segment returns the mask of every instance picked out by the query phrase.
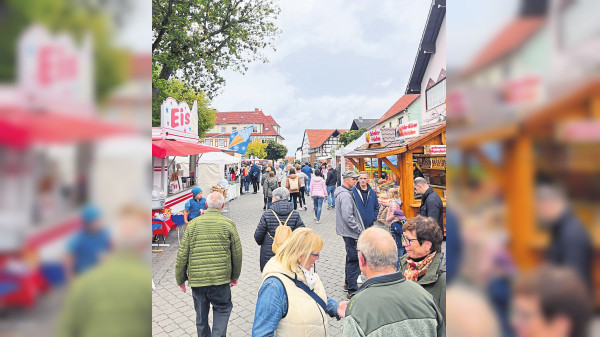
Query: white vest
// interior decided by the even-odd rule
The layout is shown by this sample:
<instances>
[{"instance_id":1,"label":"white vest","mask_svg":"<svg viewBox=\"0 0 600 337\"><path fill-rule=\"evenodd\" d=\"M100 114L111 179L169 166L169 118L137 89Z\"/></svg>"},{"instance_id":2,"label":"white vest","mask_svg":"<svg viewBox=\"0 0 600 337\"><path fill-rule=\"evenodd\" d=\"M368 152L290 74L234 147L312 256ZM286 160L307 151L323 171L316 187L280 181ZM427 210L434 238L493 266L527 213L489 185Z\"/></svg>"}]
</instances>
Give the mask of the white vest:
<instances>
[{"instance_id":1,"label":"white vest","mask_svg":"<svg viewBox=\"0 0 600 337\"><path fill-rule=\"evenodd\" d=\"M327 335L326 331L328 323L327 314L319 304L303 290L295 285L293 281L281 274L284 274L294 278L296 274L298 280L306 284L305 276L299 267L295 273L285 270L274 256L265 266L263 270L263 281L270 277L277 277L283 284L287 294L288 306L287 314L279 323L275 332L275 336L296 337L322 337ZM317 273L317 282L314 288L315 293L327 304L327 298L325 290L321 281Z\"/></svg>"}]
</instances>

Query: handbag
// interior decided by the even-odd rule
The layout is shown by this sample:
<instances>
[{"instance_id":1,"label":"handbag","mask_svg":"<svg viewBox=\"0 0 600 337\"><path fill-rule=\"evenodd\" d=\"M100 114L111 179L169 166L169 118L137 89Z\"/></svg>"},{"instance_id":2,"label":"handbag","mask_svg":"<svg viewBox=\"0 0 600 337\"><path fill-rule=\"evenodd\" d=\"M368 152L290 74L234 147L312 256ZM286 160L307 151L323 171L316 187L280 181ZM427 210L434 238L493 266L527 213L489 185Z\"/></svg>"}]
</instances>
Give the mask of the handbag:
<instances>
[{"instance_id":1,"label":"handbag","mask_svg":"<svg viewBox=\"0 0 600 337\"><path fill-rule=\"evenodd\" d=\"M291 278L290 276L283 274L285 276L289 279L295 283L295 285L304 291L318 303L323 309L326 313L326 309L327 305L326 304L321 297L320 297L312 290L305 284L302 282L297 280L297 278Z\"/></svg>"}]
</instances>

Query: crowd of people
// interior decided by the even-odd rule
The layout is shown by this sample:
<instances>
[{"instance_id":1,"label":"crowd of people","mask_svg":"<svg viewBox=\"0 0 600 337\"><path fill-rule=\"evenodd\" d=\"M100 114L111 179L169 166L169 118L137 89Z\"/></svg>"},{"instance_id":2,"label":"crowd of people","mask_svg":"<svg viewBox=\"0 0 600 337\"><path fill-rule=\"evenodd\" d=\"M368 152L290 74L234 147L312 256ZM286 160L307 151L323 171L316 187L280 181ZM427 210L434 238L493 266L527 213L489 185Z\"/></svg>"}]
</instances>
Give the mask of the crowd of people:
<instances>
[{"instance_id":1,"label":"crowd of people","mask_svg":"<svg viewBox=\"0 0 600 337\"><path fill-rule=\"evenodd\" d=\"M437 219L425 216L406 219L399 207L401 203L397 192L389 192L396 197L385 208L391 216L379 221L380 205L375 191L370 185L367 172L348 171L343 174L329 164L313 168L307 162L303 165L243 166L240 175L252 178L253 169L261 173L256 179L263 188L264 210L254 234L255 241L260 247L260 270L263 282L259 287L252 336L327 336L327 317L343 320L343 336L439 336L445 334L445 256L441 249L443 236ZM225 336L231 308L231 287L237 284L241 269L242 255L240 240L234 223L219 212L224 205L223 195L212 192L205 201L207 210L188 224L179 248L176 265L176 282L182 291L186 291L185 281L191 288L197 315L197 336ZM343 301L337 301L327 296L324 285L314 266L325 243L319 235L307 226L306 217L301 215L308 210L306 196L313 198L313 225L320 224L323 203L326 198L329 208L336 211L336 232L345 243L346 257L344 290L348 293ZM208 321L208 308L213 305L213 320L212 333ZM401 234L395 234L390 228L399 226ZM366 278L359 288L358 280Z\"/></svg>"}]
</instances>

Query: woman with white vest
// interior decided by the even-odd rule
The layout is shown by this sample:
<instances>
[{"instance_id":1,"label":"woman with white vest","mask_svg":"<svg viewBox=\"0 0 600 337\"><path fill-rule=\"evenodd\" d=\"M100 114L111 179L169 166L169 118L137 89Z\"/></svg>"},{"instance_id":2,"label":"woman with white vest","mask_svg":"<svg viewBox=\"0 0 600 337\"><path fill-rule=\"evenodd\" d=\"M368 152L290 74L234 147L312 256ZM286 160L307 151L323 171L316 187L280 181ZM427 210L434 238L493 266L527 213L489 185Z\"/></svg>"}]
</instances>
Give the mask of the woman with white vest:
<instances>
[{"instance_id":1,"label":"woman with white vest","mask_svg":"<svg viewBox=\"0 0 600 337\"><path fill-rule=\"evenodd\" d=\"M323 285L318 275L314 270L314 264L319 258L319 253L323 246L323 239L309 228L297 228L277 251L277 253L265 266L262 273L263 281L258 295L252 332L252 337L277 336L293 337L298 336L327 336L327 315L339 319L344 317L348 301L339 303L327 296Z\"/></svg>"}]
</instances>

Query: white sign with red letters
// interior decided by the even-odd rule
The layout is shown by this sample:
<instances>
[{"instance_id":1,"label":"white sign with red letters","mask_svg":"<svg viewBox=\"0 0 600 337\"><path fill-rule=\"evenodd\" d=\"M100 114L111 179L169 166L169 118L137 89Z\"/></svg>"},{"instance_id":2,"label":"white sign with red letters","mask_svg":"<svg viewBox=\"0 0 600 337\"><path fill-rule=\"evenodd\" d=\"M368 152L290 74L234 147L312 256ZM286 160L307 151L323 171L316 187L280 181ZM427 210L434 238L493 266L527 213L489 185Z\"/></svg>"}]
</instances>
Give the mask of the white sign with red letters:
<instances>
[{"instance_id":1,"label":"white sign with red letters","mask_svg":"<svg viewBox=\"0 0 600 337\"><path fill-rule=\"evenodd\" d=\"M194 102L193 108L191 110L186 102L182 102L178 103L174 98L168 97L161 106L161 128L174 130L197 136L198 134L198 123L197 102Z\"/></svg>"}]
</instances>

